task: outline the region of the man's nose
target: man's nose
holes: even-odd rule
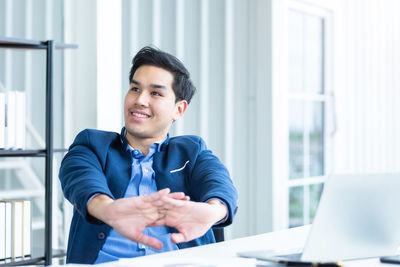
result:
[[[141,93],[137,95],[136,101],[135,101],[137,105],[146,106],[148,105],[149,96],[148,95],[145,91],[141,91],[143,92],[139,92]]]

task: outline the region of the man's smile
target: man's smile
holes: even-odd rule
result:
[[[141,111],[133,110],[135,111],[130,111],[130,115],[135,118],[142,119],[150,118],[151,116],[148,114],[142,111]]]

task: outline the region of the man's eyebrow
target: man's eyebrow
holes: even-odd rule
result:
[[[157,89],[166,89],[166,86],[157,84],[150,84],[150,87]]]
[[[158,84],[150,84],[149,86],[156,89],[166,89],[166,86]],[[131,83],[139,86],[141,85],[141,83],[133,79],[132,79]]]
[[[140,82],[136,81],[137,80],[132,79],[131,83],[138,85],[140,85]]]

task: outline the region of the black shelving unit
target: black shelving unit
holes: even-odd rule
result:
[[[77,48],[77,45],[71,44],[56,43],[52,40],[44,41],[38,41],[4,37],[0,37],[0,49],[37,49],[46,50],[46,93],[45,116],[45,141],[46,147],[41,150],[0,150],[0,157],[45,157],[45,246],[44,257],[30,259],[5,263],[0,265],[6,265],[10,266],[15,265],[30,264],[39,263],[44,261],[44,265],[51,265],[53,256],[52,243],[52,169],[53,153],[67,151],[64,149],[53,149],[53,96],[54,86],[53,82],[54,78],[54,50],[56,49]],[[64,253],[55,253],[54,256],[62,255]]]

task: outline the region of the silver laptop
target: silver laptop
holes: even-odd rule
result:
[[[271,252],[267,253],[260,251],[252,251],[237,253],[243,257],[250,257],[284,263],[298,260],[302,262],[336,262],[346,260],[397,254],[400,243],[400,173],[395,174],[360,174],[332,175],[325,184],[324,189],[316,215],[304,248],[302,254],[292,255],[275,255],[271,256]]]

